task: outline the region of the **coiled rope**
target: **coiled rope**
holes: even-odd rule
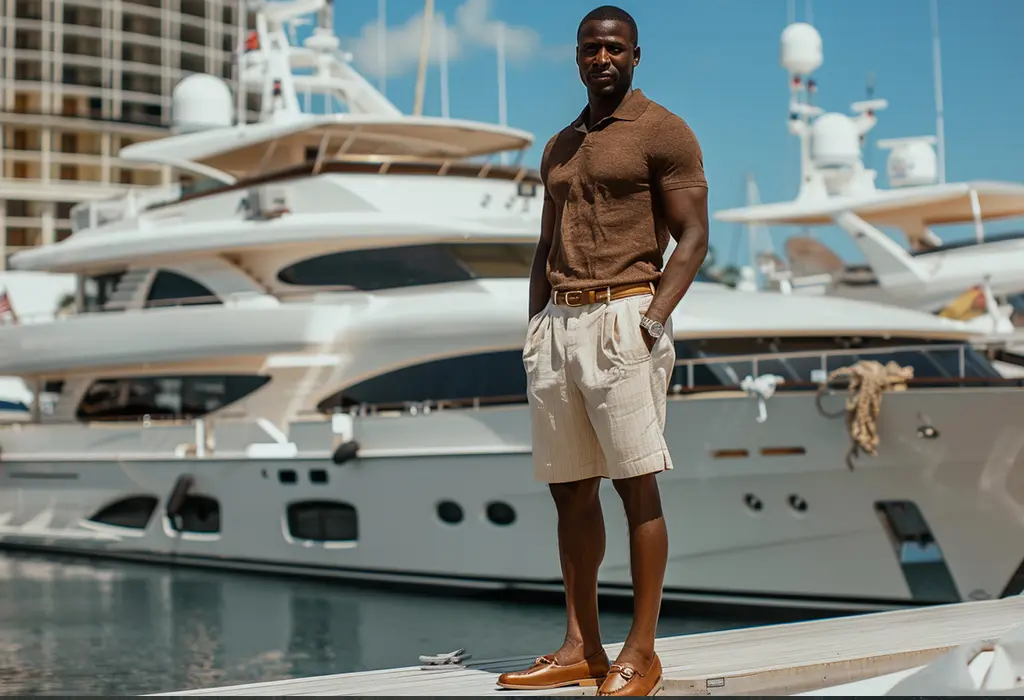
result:
[[[913,367],[903,366],[891,361],[884,365],[874,360],[861,360],[851,366],[842,367],[830,372],[816,396],[817,408],[821,414],[831,418],[838,417],[841,413],[829,413],[821,406],[821,397],[834,379],[841,377],[849,377],[849,392],[845,404],[846,426],[851,438],[852,444],[846,458],[847,465],[852,471],[854,458],[863,452],[876,457],[879,442],[878,425],[882,396],[885,391],[906,389],[906,384],[914,375]]]

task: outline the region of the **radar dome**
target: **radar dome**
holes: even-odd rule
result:
[[[225,81],[215,76],[207,74],[193,74],[180,81],[172,91],[172,127],[176,130],[184,133],[230,126],[234,123],[234,110],[231,90]]]
[[[790,75],[808,75],[821,66],[823,62],[822,39],[818,31],[810,24],[801,22],[791,24],[784,29],[781,36],[781,65]]]
[[[853,167],[860,161],[861,155],[860,133],[856,124],[849,116],[838,113],[826,113],[817,118],[811,126],[811,158],[818,167]]]
[[[938,179],[937,156],[929,141],[923,140],[909,140],[894,146],[888,158],[887,167],[888,180],[891,187],[915,186],[932,184],[936,183]]]

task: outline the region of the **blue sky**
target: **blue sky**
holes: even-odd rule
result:
[[[790,199],[797,193],[798,145],[785,126],[788,99],[787,76],[779,64],[779,36],[787,22],[788,0],[619,0],[637,21],[643,55],[633,83],[649,96],[687,119],[701,141],[709,185],[709,211],[744,205],[746,172],[755,174],[763,202]],[[577,115],[586,99],[573,62],[574,33],[581,16],[600,3],[592,0],[435,0],[435,8],[454,28],[450,30],[450,116],[494,122],[498,120],[497,76],[493,34],[496,21],[506,25],[508,124],[536,135],[526,161],[536,166],[545,140]],[[987,179],[1024,181],[1024,0],[939,0],[948,180]],[[823,36],[824,63],[814,76],[819,86],[818,104],[831,111],[849,112],[849,103],[864,98],[868,72],[875,73],[875,96],[889,100],[871,139],[935,133],[935,121],[929,0],[814,0],[810,18]],[[389,41],[388,97],[404,112],[412,109],[423,0],[386,0]],[[335,3],[336,30],[361,71],[376,84],[378,74],[372,40],[379,5],[376,0]],[[719,257],[746,262],[746,247],[736,226],[712,221],[712,243]],[[434,61],[428,71],[424,113],[440,116],[439,69]],[[860,257],[846,237],[825,235],[829,245],[852,262]],[[869,147],[866,163],[879,171],[878,184],[886,187],[885,152]],[[796,0],[796,19],[807,20],[808,0]],[[777,245],[789,232],[772,229]]]

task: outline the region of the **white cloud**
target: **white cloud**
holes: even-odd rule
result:
[[[492,0],[465,0],[454,12],[454,23],[435,10],[433,17],[428,55],[428,62],[434,66],[440,62],[442,54],[442,31],[447,39],[447,53],[449,62],[456,62],[474,48],[496,49],[500,31],[504,31],[506,57],[510,61],[526,60],[542,51],[540,34],[530,27],[509,25],[491,17]],[[425,15],[422,10],[402,24],[388,27],[385,32],[385,65],[381,67],[378,49],[378,26],[375,20],[363,26],[358,36],[343,42],[344,49],[352,53],[356,66],[369,77],[379,77],[385,68],[388,78],[414,71],[418,63]]]
[[[460,37],[464,38],[467,42],[493,49],[497,47],[500,32],[504,29],[505,49],[506,57],[511,60],[522,60],[535,54],[542,43],[539,35],[533,28],[522,26],[512,26],[497,20],[489,19],[491,0],[467,0],[455,10],[457,32]]]

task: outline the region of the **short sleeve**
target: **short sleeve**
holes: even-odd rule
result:
[[[540,176],[544,191],[544,199],[547,201],[552,201],[549,189],[547,185],[548,181],[548,174],[550,166],[550,154],[560,134],[556,134],[548,141],[543,151],[540,167]]]
[[[683,119],[676,115],[670,113],[661,122],[655,130],[648,144],[648,165],[652,186],[656,186],[662,191],[692,187],[707,187],[703,164],[702,150],[693,131]]]

